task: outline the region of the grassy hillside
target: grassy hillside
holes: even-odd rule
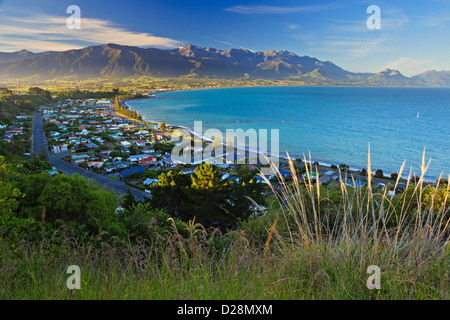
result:
[[[279,204],[261,216],[251,218],[233,230],[206,229],[194,221],[182,222],[143,204],[126,206],[118,213],[114,212],[114,197],[96,185],[89,188],[89,183],[78,176],[50,178],[43,176],[10,178],[12,168],[2,165],[1,193],[5,204],[1,209],[0,240],[0,299],[372,299],[449,299],[449,188],[445,185],[429,188],[423,186],[423,176],[417,185],[409,185],[406,192],[397,197],[389,196],[383,191],[370,187],[354,189],[343,185],[323,188],[308,179],[302,182],[294,180],[292,185],[273,191]],[[69,290],[66,286],[67,275],[66,270],[69,265],[78,265],[82,273],[80,290]],[[381,274],[381,288],[369,289],[367,268],[372,265],[380,266]]]

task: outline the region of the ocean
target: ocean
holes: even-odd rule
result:
[[[372,170],[382,169],[385,174],[398,171],[404,160],[407,162],[403,176],[407,177],[410,169],[419,176],[423,151],[426,150],[426,161],[431,160],[426,176],[429,181],[436,180],[442,172],[447,179],[450,168],[450,88],[372,87],[288,86],[290,87],[260,87],[205,89],[167,92],[158,93],[154,98],[128,101],[128,105],[140,112],[146,119],[161,122],[164,117],[166,123],[194,128],[194,121],[202,121],[204,130],[211,128],[218,128],[225,134],[226,129],[279,129],[280,157],[287,152],[293,157],[312,156],[312,161],[330,165],[346,164],[353,168],[367,168],[368,147],[370,142]]]

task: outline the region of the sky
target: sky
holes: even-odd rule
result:
[[[102,0],[0,0],[0,52],[10,52],[24,49],[35,52],[46,51],[60,51],[107,43],[167,49],[189,44],[226,50],[230,48],[244,48],[254,51],[277,50],[288,50],[300,56],[305,55],[332,62],[349,71],[356,72],[378,72],[385,68],[398,69],[408,77],[429,70],[450,70],[450,0],[444,0],[285,0],[221,0],[132,0],[124,1]],[[71,4],[80,7],[80,29],[68,29],[67,20],[73,12],[67,13],[67,9]],[[380,29],[368,29],[367,22],[373,13],[366,10],[372,5],[380,7]]]

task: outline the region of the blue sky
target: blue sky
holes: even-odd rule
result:
[[[0,51],[11,51],[26,49],[31,51],[64,50],[97,44],[114,43],[147,47],[172,48],[187,44],[224,49],[243,47],[253,51],[276,50],[288,50],[300,55],[308,55],[325,61],[329,60],[349,71],[360,72],[377,72],[386,67],[397,69],[409,76],[431,69],[450,70],[450,0],[388,0],[384,1],[350,0],[331,1],[327,0],[277,0],[273,1],[205,0],[192,1],[184,0],[89,1],[81,0],[0,0]],[[81,10],[81,30],[69,30],[66,26],[67,15],[66,10],[69,5],[78,5]],[[381,10],[381,30],[369,30],[365,24],[370,15],[366,11],[370,5],[378,5]]]

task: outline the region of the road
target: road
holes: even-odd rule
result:
[[[61,161],[62,155],[53,155],[48,153],[47,142],[43,128],[42,121],[42,117],[40,113],[35,113],[33,123],[33,148],[32,152],[37,155],[42,147],[47,153],[49,162],[59,170],[68,175],[78,174],[83,176],[86,178],[90,178],[95,180],[100,184],[107,188],[112,189],[124,195],[129,190],[137,201],[144,201],[145,198],[151,198],[151,195],[136,188],[131,187],[122,181],[118,181],[103,175],[98,174],[62,160]]]
[[[43,128],[42,122],[42,118],[41,114],[38,112],[34,114],[33,122],[32,139],[32,153],[38,155],[41,148],[41,146],[44,150],[48,150],[47,145],[47,141]]]

